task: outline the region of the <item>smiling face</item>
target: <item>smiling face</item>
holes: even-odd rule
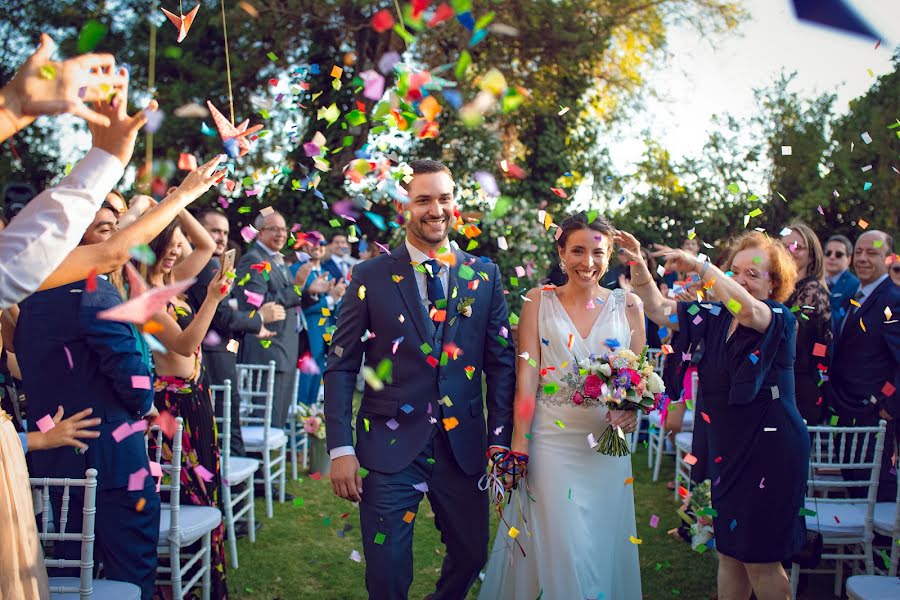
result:
[[[408,238],[413,245],[423,251],[436,250],[446,246],[451,225],[454,219],[455,201],[453,196],[454,184],[452,177],[443,171],[415,174],[408,186],[409,203],[404,208],[408,211],[409,217],[406,226]]]
[[[328,254],[331,256],[337,256],[342,258],[350,254],[351,250],[351,247],[349,242],[347,236],[341,234],[337,234],[332,237],[331,241],[327,246]]]
[[[611,244],[609,237],[593,229],[584,228],[573,231],[567,236],[564,248],[558,248],[560,258],[565,264],[565,268],[569,283],[579,287],[585,287],[596,286],[608,267]]]
[[[301,246],[301,250],[309,254],[312,260],[317,261],[321,260],[325,253],[325,246],[321,245],[317,243],[307,243]]]
[[[274,252],[279,252],[284,246],[287,240],[287,232],[286,223],[283,216],[278,213],[272,213],[266,216],[262,226],[259,231],[257,238],[261,243]]]
[[[848,253],[846,245],[842,242],[838,240],[831,240],[826,245],[824,255],[825,272],[830,276],[836,276],[849,268],[852,258],[851,254]]]
[[[81,240],[80,245],[90,245],[105,242],[117,231],[117,221],[116,214],[108,208],[102,207],[96,214],[93,221],[87,229]]]
[[[213,255],[220,258],[227,248],[229,229],[229,223],[226,217],[223,215],[209,212],[204,215],[202,225],[212,237],[216,245]]]
[[[884,235],[877,231],[871,231],[863,234],[859,237],[854,247],[853,262],[854,269],[862,285],[866,285],[875,281],[888,271],[886,263],[888,250]]]
[[[781,238],[782,243],[791,255],[797,267],[798,272],[802,278],[806,275],[810,260],[809,249],[806,245],[804,238],[796,231],[792,231]]]
[[[181,256],[183,251],[183,236],[180,227],[176,227],[171,239],[158,259],[158,263],[159,271],[165,275],[169,274],[177,263]]]
[[[763,300],[770,298],[773,284],[769,276],[770,262],[767,252],[761,248],[751,248],[738,251],[733,258],[730,269],[733,274],[732,279],[746,290],[756,299]]]

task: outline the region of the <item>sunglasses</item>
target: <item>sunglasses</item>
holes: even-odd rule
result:
[[[837,257],[838,258],[842,258],[848,255],[845,252],[839,251],[826,250],[824,254],[825,254],[826,257],[830,257],[833,255]]]
[[[891,268],[891,272],[896,273],[900,273],[900,265],[899,265]]]

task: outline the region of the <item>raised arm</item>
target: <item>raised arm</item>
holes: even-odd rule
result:
[[[541,350],[538,321],[541,293],[539,288],[534,288],[525,295],[527,299],[523,306],[519,325],[518,350],[519,354],[516,372],[516,390],[514,400],[514,423],[511,450],[522,453],[528,454],[528,439],[526,435],[530,433],[536,404],[536,395],[540,378]],[[529,359],[533,360],[536,366],[531,366]],[[527,353],[528,359],[522,357]]]
[[[121,90],[128,85],[127,72],[124,68],[116,69],[114,56],[107,54],[87,54],[61,62],[50,60],[57,46],[48,35],[42,34],[39,47],[22,65],[10,81],[0,91],[0,143],[27,126],[38,116],[70,113],[91,122],[109,126],[109,118],[90,109],[86,103],[99,101],[108,98],[111,91]]]
[[[184,210],[180,213],[181,230],[191,245],[185,245],[181,261],[173,267],[173,277],[177,280],[182,280],[194,278],[200,273],[213,256],[216,245],[210,234],[188,211]]]
[[[161,325],[162,329],[155,337],[169,350],[188,357],[193,355],[206,335],[220,301],[229,295],[232,282],[225,273],[220,273],[211,280],[207,290],[206,298],[191,322],[183,331],[174,318],[164,311],[154,315],[153,320]]]
[[[620,252],[624,253],[627,258],[632,270],[631,284],[634,292],[643,302],[643,308],[648,318],[661,327],[667,327],[672,330],[678,330],[678,322],[670,319],[668,315],[677,314],[677,303],[673,300],[664,297],[657,287],[646,263],[640,251],[640,243],[634,236],[627,232],[619,230],[614,235],[615,244],[619,246]]]
[[[183,209],[208,190],[222,173],[214,170],[221,159],[220,155],[189,174],[181,185],[171,193],[156,206],[149,209],[131,225],[114,233],[107,241],[96,244],[76,247],[63,262],[41,285],[39,289],[49,289],[75,281],[86,279],[92,272],[104,274],[116,270],[130,259],[130,248],[148,243],[154,238],[180,213],[187,213]],[[176,280],[194,277],[183,277],[176,272]]]

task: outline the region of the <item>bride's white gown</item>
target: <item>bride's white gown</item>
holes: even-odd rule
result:
[[[588,434],[598,439],[606,427],[606,408],[597,404],[576,406],[570,401],[574,390],[564,377],[572,372],[576,360],[609,350],[605,340],[614,339],[623,347],[629,347],[631,336],[625,313],[625,291],[615,290],[600,312],[587,339],[581,337],[553,290],[542,292],[539,313],[542,369],[556,368],[541,379],[529,443],[528,494],[521,484],[503,513],[508,525],[501,520],[478,599],[542,600],[640,600],[642,596],[637,545],[629,539],[636,534],[631,462],[630,457],[613,457],[600,454],[589,445]],[[549,396],[544,393],[544,385],[554,382],[559,385],[558,391]],[[510,525],[521,532],[514,541],[509,535]],[[571,350],[567,347],[570,333],[573,337]],[[525,557],[516,542],[524,548]]]

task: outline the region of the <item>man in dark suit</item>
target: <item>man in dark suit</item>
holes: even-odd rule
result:
[[[98,319],[97,313],[123,303],[118,291],[103,275],[91,282],[83,281],[36,293],[22,302],[14,341],[32,416],[28,427],[34,432],[42,415],[53,415],[61,404],[68,415],[92,407],[94,417],[100,418],[99,438],[87,441],[88,449],[79,454],[66,447],[31,455],[32,475],[39,477],[83,478],[87,468],[98,469],[95,557],[104,564],[104,576],[140,586],[143,600],[151,599],[156,571],[160,512],[160,502],[154,479],[149,476],[149,464],[139,421],[153,413],[153,375],[150,352],[144,339],[131,324]],[[97,243],[115,231],[116,215],[104,204],[81,243]],[[72,489],[68,517],[70,528],[81,528],[83,489]],[[79,559],[81,542],[56,542],[58,557]],[[51,498],[58,527],[61,495]]]
[[[334,233],[326,249],[327,255],[322,264],[324,270],[331,274],[335,281],[348,280],[348,275],[352,269],[359,261],[351,256],[351,248],[347,236],[342,233]]]
[[[280,305],[286,310],[286,318],[268,324],[273,335],[267,339],[260,339],[253,333],[245,333],[239,351],[239,362],[253,364],[266,364],[273,359],[276,364],[275,392],[271,422],[272,427],[284,428],[293,396],[298,357],[299,333],[305,327],[301,307],[313,303],[311,298],[301,298],[301,288],[297,285],[285,264],[281,251],[287,241],[287,230],[284,218],[280,213],[273,211],[268,214],[259,214],[254,225],[259,232],[255,242],[242,257],[236,270],[238,285],[236,293],[239,311],[255,311],[270,301]],[[311,286],[310,293],[320,293]]]
[[[853,246],[848,237],[838,234],[829,237],[826,243],[824,252],[825,262],[826,282],[829,287],[832,318],[832,328],[836,332],[842,322],[850,303],[860,286],[860,281],[849,269],[852,259]]]
[[[878,495],[879,501],[893,501],[896,493],[896,475],[891,473],[891,458],[896,448],[897,420],[900,416],[900,341],[900,292],[887,275],[887,257],[892,253],[893,239],[882,231],[868,231],[860,236],[854,248],[853,265],[862,285],[855,295],[834,339],[834,355],[829,376],[830,404],[836,408],[840,424],[865,426],[877,424],[882,418],[888,422]]]
[[[231,344],[233,339],[241,339],[245,333],[264,339],[271,334],[264,324],[285,320],[285,308],[275,302],[267,302],[257,310],[236,310],[237,300],[230,299],[219,303],[208,333],[203,342],[203,361],[211,384],[221,385],[228,378],[232,383],[231,422],[231,454],[244,457],[245,453],[240,424],[240,403],[236,365],[236,352]],[[187,290],[186,297],[196,313],[206,298],[208,285],[221,267],[220,261],[227,248],[229,233],[229,223],[225,215],[212,209],[202,212],[198,220],[211,235],[216,244],[213,257],[197,277],[197,282]],[[221,403],[215,407],[217,417],[221,417]]]
[[[397,207],[408,212],[406,241],[391,252],[355,265],[339,317],[325,371],[325,404],[327,443],[332,459],[332,483],[336,495],[359,502],[366,564],[366,585],[371,598],[406,599],[413,577],[411,523],[426,492],[447,550],[434,599],[463,599],[487,559],[489,517],[487,493],[479,490],[478,483],[485,471],[487,447],[508,447],[512,435],[515,351],[509,336],[508,314],[498,266],[451,247],[447,236],[456,219],[452,177],[447,167],[435,161],[415,161],[408,188],[409,202]],[[380,387],[366,387],[357,418],[355,448],[352,415],[353,392],[362,359],[373,370],[386,359],[392,362],[392,373]],[[485,423],[482,372],[487,380],[487,427]],[[364,488],[359,472],[361,464],[368,471]]]

